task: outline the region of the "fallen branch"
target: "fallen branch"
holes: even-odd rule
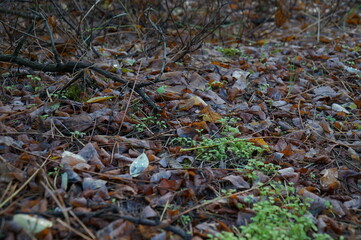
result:
[[[28,60],[14,55],[0,55],[0,61],[6,62],[13,63],[24,66],[29,67],[35,70],[39,70],[45,72],[64,72],[73,73],[83,69],[87,68],[104,76],[105,77],[124,84],[135,91],[152,107],[157,111],[163,110],[141,89],[142,85],[138,85],[120,78],[114,74],[95,66],[91,63],[77,62],[71,61],[64,63],[59,63],[53,64],[55,63],[44,64],[33,61]]]
[[[116,206],[112,205],[108,207],[94,212],[73,212],[75,216],[76,216],[84,220],[90,219],[96,217],[101,217],[108,220],[116,220],[121,219],[137,224],[148,226],[157,227],[157,226],[167,231],[173,232],[182,238],[186,240],[192,239],[192,236],[181,229],[177,227],[155,220],[147,219],[143,218],[124,215],[119,214],[114,212],[123,212]],[[46,217],[52,216],[51,217],[63,218],[64,216],[62,212],[46,211],[48,212],[17,212],[24,214],[34,214]]]

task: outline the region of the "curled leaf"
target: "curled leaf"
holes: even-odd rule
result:
[[[138,176],[141,172],[143,172],[149,165],[149,161],[147,155],[144,153],[143,153],[137,157],[132,163],[130,166],[130,175],[132,175],[134,177]]]
[[[25,229],[28,232],[35,234],[40,232],[47,228],[52,227],[53,223],[52,222],[42,218],[36,217],[31,216],[26,214],[15,214],[13,218],[13,221],[18,225]]]

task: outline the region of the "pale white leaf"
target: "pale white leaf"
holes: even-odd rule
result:
[[[132,163],[130,166],[130,175],[132,175],[134,177],[138,176],[141,172],[142,172],[149,166],[149,162],[148,158],[145,153],[143,153],[137,157]]]
[[[43,218],[35,217],[25,214],[15,214],[13,217],[13,221],[18,225],[25,229],[28,232],[34,234],[38,233],[42,231],[47,228],[52,227],[53,223]]]
[[[343,112],[347,114],[351,113],[350,112],[340,105],[335,103],[333,103],[332,106],[332,110],[336,112]]]

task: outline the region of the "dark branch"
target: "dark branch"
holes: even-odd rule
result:
[[[72,73],[83,69],[88,68],[108,78],[113,80],[124,84],[131,88],[135,87],[134,88],[134,92],[135,91],[152,107],[158,111],[162,110],[141,88],[141,86],[135,85],[131,82],[129,82],[107,71],[95,66],[91,63],[77,62],[71,61],[64,63],[56,63],[58,64],[51,63],[47,64],[43,64],[25,59],[17,56],[11,55],[0,55],[0,61],[14,63],[24,66],[29,67],[35,70],[39,70],[45,72],[65,72]]]
[[[94,212],[73,212],[78,217],[84,219],[88,219],[96,217],[102,217],[103,219],[112,220],[122,219],[133,223],[142,225],[158,227],[163,229],[174,233],[186,240],[191,240],[192,236],[181,229],[177,227],[166,224],[157,220],[145,219],[143,218],[124,215],[117,213],[106,213],[109,212],[121,212],[117,206],[111,206],[104,209]],[[30,214],[34,214],[42,216],[49,217],[49,216],[62,218],[64,216],[62,212],[57,212],[50,211],[46,212],[26,212],[28,213],[19,212],[17,213]]]

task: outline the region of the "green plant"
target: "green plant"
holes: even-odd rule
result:
[[[241,172],[242,172],[246,170],[246,174],[248,178],[255,179],[256,177],[256,173],[254,170],[262,171],[263,173],[267,175],[271,175],[275,174],[280,167],[280,166],[270,163],[265,163],[261,160],[257,159],[249,159],[247,163],[247,165],[245,165],[243,169],[236,169]]]
[[[246,139],[237,138],[236,135],[240,134],[238,128],[231,126],[238,120],[229,118],[224,118],[218,121],[221,125],[220,137],[210,138],[202,135],[201,141],[198,142],[186,140],[186,139],[178,141],[188,143],[194,146],[186,149],[182,149],[181,151],[195,151],[198,160],[203,160],[208,162],[212,162],[214,161],[219,162],[228,159],[232,157],[250,159],[254,153],[261,153],[264,149],[256,146],[252,143],[245,140]]]
[[[81,97],[84,90],[80,85],[76,84],[75,85],[71,85],[66,91],[64,94],[65,97],[71,100],[79,101],[83,99]]]
[[[158,113],[156,116],[148,116],[141,118],[136,117],[133,113],[132,117],[137,120],[141,122],[141,123],[135,125],[136,131],[138,132],[142,132],[146,129],[150,130],[153,127],[155,127],[159,129],[167,129],[167,125],[165,121],[161,120],[159,120],[160,116]]]
[[[49,175],[47,176],[58,175],[60,171],[60,168],[56,167],[55,166],[51,172],[50,170],[47,174]]]
[[[68,97],[64,94],[59,92],[53,92],[55,93],[51,93],[50,96],[56,99],[65,99]]]
[[[290,84],[289,85],[288,95],[291,94],[292,91],[295,84],[296,79],[296,75],[295,66],[293,63],[290,63],[289,66],[289,70],[290,74],[289,81]]]
[[[30,75],[26,75],[26,77],[34,81],[39,81],[42,79],[38,76]]]
[[[191,223],[191,217],[188,215],[181,215],[179,220],[178,220],[182,225],[187,226]]]
[[[225,190],[227,189],[222,189],[221,192],[223,195],[228,196],[232,195],[233,194],[236,192],[236,189],[231,189]]]
[[[9,86],[4,86],[4,90],[5,89],[9,91],[13,91],[12,90],[16,89],[16,85],[11,85]]]
[[[192,220],[190,216],[183,214],[185,215],[180,215],[178,219],[177,220],[178,223],[181,224],[186,227],[190,224]],[[177,205],[170,204],[166,204],[165,207],[165,209],[170,208],[168,209],[175,210],[179,210],[179,206]]]
[[[27,85],[26,83],[24,86],[29,89],[34,88],[34,91],[37,92],[44,87],[44,85],[41,81],[41,78],[38,76],[30,75],[26,75],[27,78],[31,80],[29,81]]]
[[[79,138],[85,137],[84,136],[86,133],[78,131],[73,131],[75,132],[70,132],[72,137]]]
[[[272,182],[267,186],[260,187],[260,200],[256,203],[253,204],[252,208],[256,213],[250,224],[240,227],[240,233],[236,234],[228,232],[224,232],[220,233],[215,236],[209,236],[209,239],[216,240],[229,240],[227,239],[250,240],[267,239],[271,240],[284,239],[294,240],[303,239],[314,239],[321,240],[332,239],[326,234],[318,234],[314,233],[317,229],[317,228],[308,216],[310,214],[307,209],[309,204],[302,201],[302,200],[299,196],[295,194],[295,190],[293,186],[289,184],[283,185],[277,182]]]
[[[197,145],[195,144],[197,144],[195,140],[189,138],[183,137],[178,137],[173,139],[172,139],[170,143],[171,144],[176,144],[187,147],[193,147]]]
[[[241,139],[235,138],[233,135],[227,136],[219,138],[209,139],[204,136],[202,138],[202,142],[198,143],[196,151],[197,153],[198,159],[202,160],[211,161],[216,161],[223,160],[227,159],[231,154],[237,157],[249,159],[254,152],[260,152],[264,150],[256,146],[251,143]]]
[[[259,90],[262,92],[266,91],[269,87],[270,85],[267,83],[262,84],[258,85]]]
[[[158,94],[162,94],[165,90],[165,88],[168,86],[165,85],[163,85],[159,87],[156,89],[156,91]]]
[[[331,116],[326,116],[326,120],[327,120],[332,123],[333,123],[337,120],[333,117]]]
[[[233,57],[238,55],[242,52],[238,49],[234,48],[228,48],[218,47],[217,50],[222,53],[226,56],[229,57]]]
[[[346,61],[346,63],[352,66],[356,64],[355,61]]]

